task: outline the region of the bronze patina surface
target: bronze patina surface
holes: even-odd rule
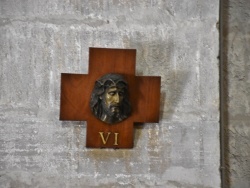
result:
[[[92,111],[95,116],[96,117],[102,121],[109,124],[114,124],[122,121],[126,119],[131,113],[131,106],[129,101],[128,92],[128,85],[126,81],[122,75],[118,74],[111,73],[103,76],[95,82],[95,84],[91,97],[90,106]]]

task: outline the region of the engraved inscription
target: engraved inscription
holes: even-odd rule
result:
[[[118,145],[118,134],[120,133],[114,133],[115,135],[115,140],[114,145]]]
[[[105,132],[99,132],[99,134],[101,138],[103,144],[106,145],[109,139],[111,132],[103,133]],[[118,143],[118,137],[119,133],[114,133],[114,145],[116,145],[117,147]]]
[[[102,140],[103,144],[106,144],[108,140],[111,133],[109,131],[107,134],[106,138],[104,138],[104,132],[99,132],[100,135]]]

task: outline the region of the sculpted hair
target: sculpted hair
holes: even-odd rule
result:
[[[103,111],[102,104],[102,97],[106,90],[107,89],[111,87],[115,87],[119,88],[124,89],[124,98],[121,105],[121,119],[125,119],[126,118],[130,115],[131,111],[131,106],[129,101],[128,90],[128,85],[124,78],[121,75],[112,73],[111,74],[107,74],[105,75],[95,82],[95,85],[91,95],[90,106],[92,111],[96,117],[101,118]]]

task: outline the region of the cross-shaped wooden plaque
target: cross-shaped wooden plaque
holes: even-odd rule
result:
[[[157,76],[135,76],[136,49],[118,49],[96,48],[90,48],[89,53],[89,74],[77,74],[61,73],[61,93],[60,116],[60,120],[87,121],[87,128],[86,147],[95,148],[133,148],[133,138],[134,134],[133,127],[135,122],[159,122],[160,90],[160,86],[161,78]],[[92,90],[97,79],[108,73],[115,73],[123,75],[128,84],[129,99],[132,107],[131,115],[126,119],[118,123],[112,124],[111,125],[101,121],[93,115],[90,106],[90,101]]]

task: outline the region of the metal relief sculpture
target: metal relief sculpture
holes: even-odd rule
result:
[[[128,92],[128,85],[126,81],[122,75],[110,73],[103,76],[95,82],[95,84],[94,88],[92,92],[90,104],[91,110],[96,117],[100,120],[108,124],[114,124],[122,121],[126,119],[130,115],[131,111],[131,106],[129,101]]]

